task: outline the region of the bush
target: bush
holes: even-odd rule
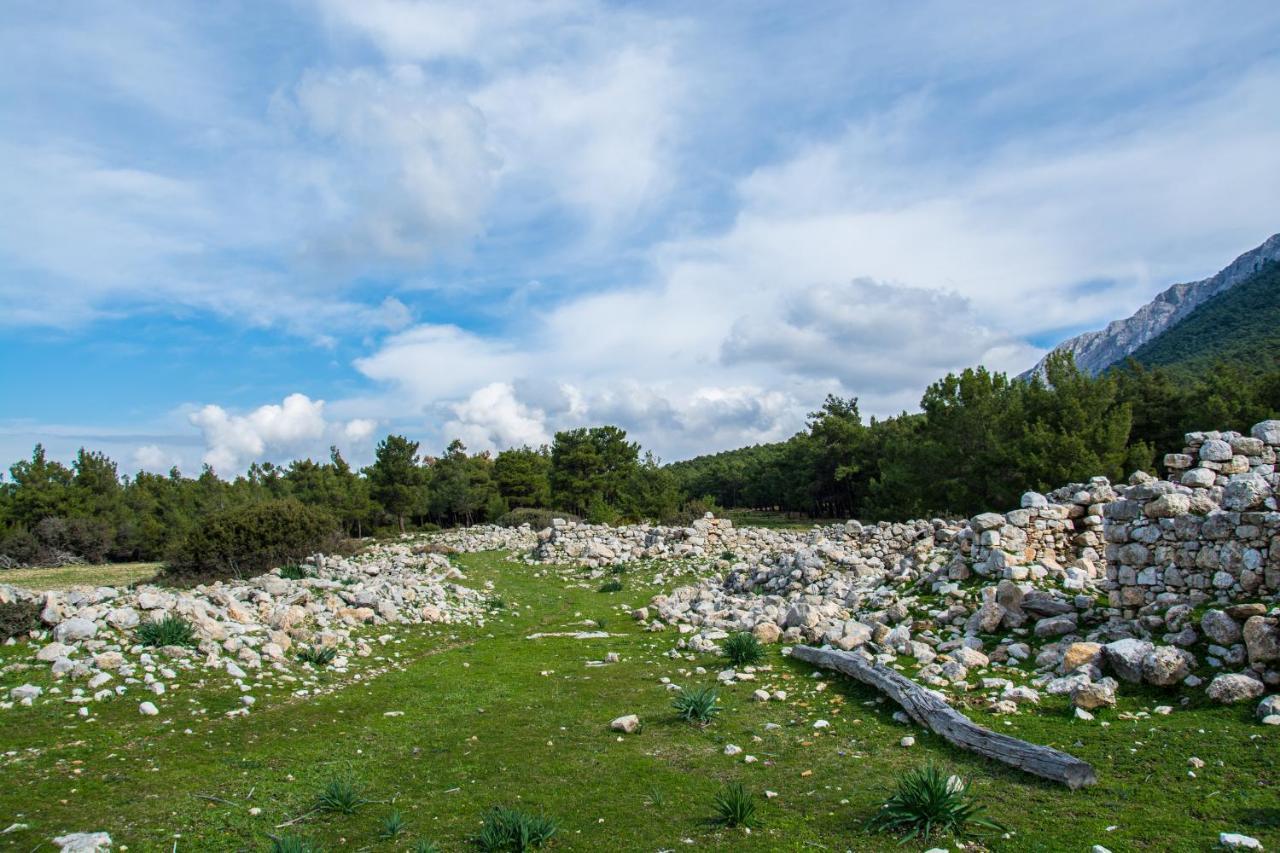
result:
[[[611,593],[621,591],[624,587],[622,581],[615,578],[607,581],[599,587],[599,591],[603,593]]]
[[[563,511],[535,508],[517,508],[506,513],[495,519],[494,524],[505,527],[518,527],[523,524],[528,524],[533,530],[541,530],[552,526],[553,519],[560,518],[572,522],[578,522],[582,520],[576,515]]]
[[[16,566],[30,566],[41,565],[44,561],[45,551],[37,537],[26,530],[19,529],[11,532],[0,543],[0,557],[6,558],[8,562]]]
[[[718,693],[714,688],[708,687],[691,689],[682,689],[671,704],[680,717],[689,722],[705,726],[711,722],[722,709],[718,704]]]
[[[41,608],[38,602],[29,602],[15,601],[6,603],[0,603],[0,642],[23,636],[41,627],[40,613]]]
[[[259,503],[210,514],[186,537],[170,556],[165,572],[170,579],[201,582],[219,579],[242,578],[264,573],[275,566],[297,563],[316,552],[334,550],[342,542],[338,522],[325,512],[290,499]]]
[[[750,827],[754,825],[756,805],[753,797],[740,782],[734,782],[724,787],[715,797],[716,822],[728,827]]]
[[[970,834],[969,825],[978,826],[1000,832],[1005,830],[1000,825],[981,817],[984,808],[974,803],[968,792],[968,783],[956,776],[947,777],[933,763],[907,772],[899,781],[894,793],[867,823],[867,829],[874,832],[885,831],[903,834],[903,842],[913,839],[923,840],[936,833],[960,836]]]
[[[146,621],[139,624],[136,634],[139,641],[143,646],[159,647],[170,646],[195,647],[198,643],[194,626],[187,619],[175,614],[170,614],[158,621]]]
[[[747,632],[740,632],[732,635],[723,642],[722,649],[725,656],[730,662],[737,666],[753,665],[760,662],[765,657],[765,650],[754,634]]]
[[[279,568],[279,576],[284,579],[293,580],[302,580],[310,577],[310,573],[305,566],[298,564],[290,564]]]
[[[474,841],[482,851],[524,851],[543,847],[558,831],[558,823],[550,818],[506,807],[494,807],[485,814],[481,831]]]

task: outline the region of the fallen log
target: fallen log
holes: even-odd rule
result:
[[[855,653],[796,645],[791,651],[791,657],[843,673],[879,690],[898,703],[913,720],[937,733],[953,744],[1012,766],[1025,772],[1066,785],[1072,790],[1097,783],[1097,777],[1093,767],[1086,762],[1053,748],[1034,744],[992,731],[976,724],[944,702],[938,694],[925,688],[898,672]]]

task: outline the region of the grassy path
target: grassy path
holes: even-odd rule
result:
[[[226,718],[239,701],[230,691],[184,687],[167,697],[160,717],[139,717],[134,694],[99,707],[93,724],[76,718],[72,704],[0,710],[0,829],[16,821],[30,827],[0,836],[0,849],[28,850],[65,831],[105,830],[130,850],[267,850],[274,826],[307,812],[323,782],[337,775],[354,775],[372,801],[350,816],[314,815],[293,828],[331,850],[406,850],[419,838],[464,851],[484,809],[499,802],[545,812],[561,820],[556,850],[922,850],[931,845],[896,846],[895,839],[865,835],[860,827],[901,771],[931,758],[974,780],[974,791],[1013,835],[986,841],[991,850],[1087,851],[1096,842],[1115,850],[1210,850],[1220,830],[1247,832],[1273,848],[1280,844],[1278,734],[1249,720],[1250,708],[1199,708],[1128,722],[1109,712],[1110,726],[1073,722],[1061,701],[1012,719],[1005,732],[1070,750],[1098,766],[1102,784],[1074,795],[960,752],[917,730],[915,748],[897,746],[905,730],[871,691],[836,678],[824,682],[773,652],[759,685],[789,691],[787,702],[753,703],[748,684],[722,690],[725,712],[705,731],[675,721],[661,677],[692,686],[711,682],[720,662],[669,660],[676,633],[643,633],[624,613],[657,591],[631,575],[623,592],[608,594],[487,555],[458,557],[475,587],[492,580],[506,607],[484,627],[432,631],[414,628],[379,649],[389,671],[329,694],[306,698],[255,691],[258,703],[247,717]],[[710,826],[712,798],[723,782],[741,780],[760,797],[761,824],[752,834]],[[530,633],[572,630],[587,618],[604,620],[609,639],[526,638]],[[623,738],[607,729],[610,719],[626,713],[640,714],[643,732]],[[394,806],[407,820],[403,836],[379,841],[380,822]],[[1165,698],[1146,693],[1125,698],[1122,710],[1149,708]],[[751,764],[723,755],[727,742],[760,759]],[[6,690],[33,674],[7,671],[0,685]],[[1207,763],[1194,779],[1186,774],[1193,754]],[[616,665],[587,666],[610,652],[622,656]],[[819,718],[832,722],[824,732],[811,727]],[[975,712],[984,724],[1002,726],[997,719]],[[15,658],[12,648],[0,652],[0,664]]]

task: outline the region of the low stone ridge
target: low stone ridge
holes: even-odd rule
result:
[[[31,641],[32,660],[73,685],[67,697],[60,686],[48,692],[32,684],[13,688],[0,706],[30,705],[42,698],[78,704],[81,716],[90,716],[92,704],[142,692],[146,697],[138,711],[150,717],[162,713],[169,689],[185,678],[223,677],[243,691],[275,680],[303,695],[308,692],[310,664],[303,664],[290,653],[301,648],[332,649],[333,657],[327,666],[345,673],[353,658],[369,657],[377,640],[360,634],[362,627],[483,621],[486,595],[455,583],[463,575],[443,556],[406,543],[379,545],[354,558],[315,556],[305,568],[309,576],[295,580],[283,578],[278,571],[242,581],[220,582],[179,591],[149,585],[128,589],[105,587],[39,593],[0,584],[0,603],[35,601],[41,608],[40,618],[47,629],[34,632]],[[141,646],[136,631],[141,624],[170,616],[182,617],[194,627],[196,648]],[[253,702],[249,696],[233,713],[247,714]]]

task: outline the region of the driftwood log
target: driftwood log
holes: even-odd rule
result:
[[[859,654],[797,645],[791,652],[791,657],[846,674],[883,692],[900,705],[913,720],[939,734],[954,745],[997,760],[1031,774],[1067,785],[1072,790],[1097,783],[1096,773],[1090,764],[1056,749],[1034,744],[992,731],[976,724],[948,705],[936,694],[894,670],[866,659]]]

